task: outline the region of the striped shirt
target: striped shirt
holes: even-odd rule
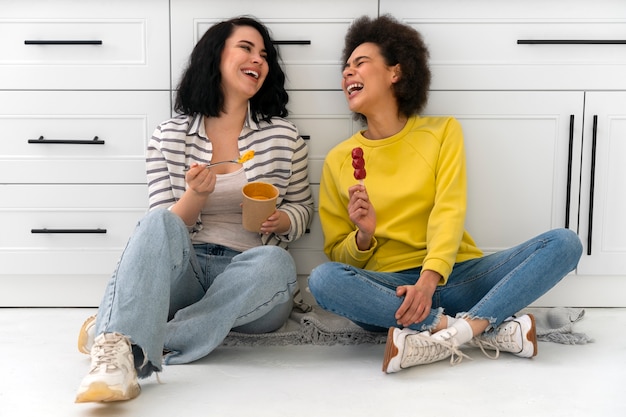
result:
[[[308,178],[308,148],[294,124],[282,118],[273,117],[270,124],[264,121],[254,122],[249,112],[238,141],[240,155],[249,150],[254,150],[254,158],[243,163],[245,174],[248,182],[261,181],[272,183],[280,190],[277,202],[278,208],[289,216],[292,228],[284,235],[262,235],[261,240],[262,244],[270,244],[285,247],[303,235],[310,224],[313,211],[313,201]],[[212,153],[212,145],[207,137],[204,127],[204,115],[180,115],[164,122],[156,128],[148,144],[146,159],[146,165],[149,194],[149,209],[168,208],[181,198],[186,188],[184,168],[195,162],[205,164],[211,161]],[[203,227],[200,216],[190,231],[192,235]]]

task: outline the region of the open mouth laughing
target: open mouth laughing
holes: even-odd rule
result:
[[[362,83],[352,83],[346,87],[346,90],[349,95],[353,94],[354,92],[362,90],[364,86]]]
[[[259,73],[253,70],[248,69],[244,69],[243,72],[245,74],[249,76],[253,77],[253,78],[258,80],[259,78]]]

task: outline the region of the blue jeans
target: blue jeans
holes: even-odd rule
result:
[[[292,296],[297,284],[295,263],[287,250],[274,246],[259,246],[240,253],[218,245],[206,244],[192,245],[186,226],[180,218],[167,210],[159,209],[150,212],[139,222],[124,251],[108,285],[98,311],[95,334],[118,332],[130,338],[132,344],[138,376],[145,377],[161,369],[165,349],[165,364],[187,363],[204,357],[221,344],[231,329],[252,333],[263,333],[276,330],[288,319],[292,306]]]
[[[567,229],[554,229],[515,247],[485,256],[456,264],[446,284],[437,287],[433,296],[431,313],[424,321],[408,326],[412,329],[420,331],[432,329],[438,324],[442,314],[489,320],[488,329],[496,327],[504,320],[529,305],[557,284],[564,276],[575,268],[582,253],[582,246],[577,234]],[[322,308],[348,318],[367,330],[382,331],[398,325],[394,315],[404,299],[395,295],[398,286],[415,284],[419,279],[421,268],[395,272],[374,272],[335,262],[320,265],[312,271],[308,282],[311,293]]]

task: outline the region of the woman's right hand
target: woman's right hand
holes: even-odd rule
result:
[[[186,190],[180,199],[171,207],[171,211],[176,214],[189,226],[194,225],[207,199],[208,195],[214,191],[216,182],[216,175],[211,170],[206,168],[206,165],[200,165],[194,162],[186,173],[185,178],[187,185]]]
[[[376,228],[376,215],[375,210],[369,199],[365,186],[358,184],[348,188],[349,195],[348,210],[350,220],[358,227],[357,238],[357,245],[360,250],[368,250]]]
[[[190,167],[185,176],[185,180],[187,184],[187,190],[192,191],[199,196],[205,197],[214,191],[216,182],[216,175],[211,170],[206,168],[206,165],[201,165],[194,162]]]

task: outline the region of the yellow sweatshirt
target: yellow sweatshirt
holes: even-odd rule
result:
[[[329,259],[373,271],[394,272],[419,267],[435,271],[443,276],[440,286],[445,283],[455,263],[482,256],[481,252],[464,228],[467,200],[465,155],[462,130],[457,120],[451,117],[415,117],[409,119],[402,131],[392,137],[376,140],[368,140],[359,132],[333,148],[326,156],[321,179],[319,213],[324,234],[324,250]],[[353,173],[351,149],[361,147],[364,153],[366,176],[364,183],[376,213],[377,225],[371,248],[361,252],[355,244],[356,226],[350,221],[347,211],[349,187],[357,183]]]

